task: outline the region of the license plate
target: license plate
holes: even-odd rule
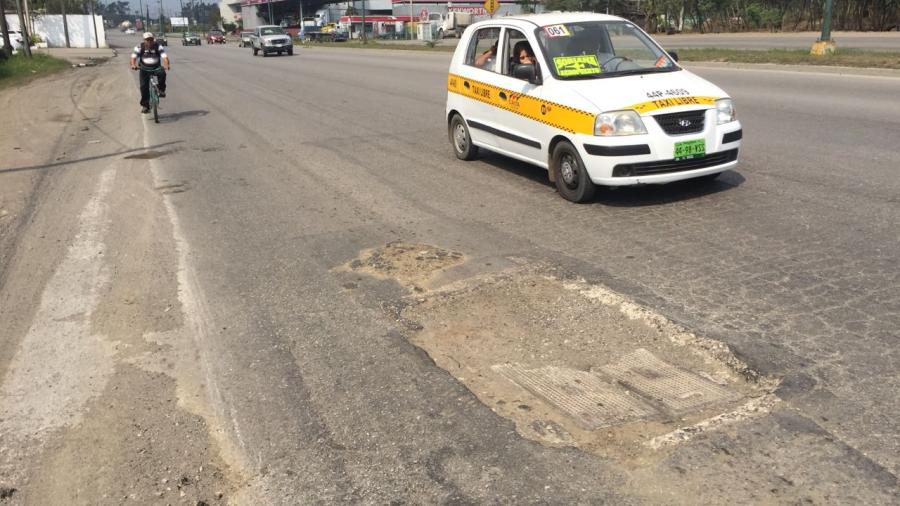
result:
[[[700,139],[689,141],[679,142],[674,144],[674,156],[675,160],[689,159],[704,156],[705,154],[705,140]]]

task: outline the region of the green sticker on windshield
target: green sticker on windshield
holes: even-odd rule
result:
[[[578,56],[560,56],[553,59],[556,69],[557,74],[562,77],[582,75],[591,75],[600,74],[602,71],[596,55],[580,55]]]

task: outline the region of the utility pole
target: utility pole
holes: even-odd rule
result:
[[[28,30],[31,34],[34,30],[33,23],[31,19],[30,12],[29,3],[28,5],[28,0],[23,0],[24,8],[24,12],[26,20],[28,23]]]
[[[274,24],[271,0],[268,0],[267,5],[268,3],[268,20],[270,25]]]
[[[831,29],[832,7],[832,0],[825,0],[825,9],[821,36],[819,40],[822,41],[831,41]]]
[[[12,49],[11,42],[9,38],[9,30],[5,16],[6,7],[5,0],[0,0],[0,30],[4,44],[3,49],[6,59],[9,59],[12,55]]]
[[[138,11],[139,13],[138,17],[141,21],[141,30],[143,30],[144,26],[143,13],[143,9],[142,0],[139,0],[139,7]]]
[[[363,44],[367,44],[366,25],[366,0],[362,0],[362,40]]]
[[[165,34],[165,31],[163,25],[163,9],[162,0],[159,0],[159,13],[158,22],[159,20],[160,33]]]
[[[93,24],[94,35],[96,46],[99,50],[99,40],[96,22],[96,18],[94,14],[94,0],[89,0],[89,9]]]
[[[67,19],[67,4],[66,6],[68,0],[61,0],[62,12],[63,25],[64,29],[65,43],[67,48],[70,48],[70,40]]]
[[[298,32],[300,36],[302,43],[305,33],[304,19],[303,10],[303,0],[299,0],[299,30]]]
[[[835,53],[836,48],[836,44],[831,38],[832,0],[825,0],[824,13],[823,15],[822,30],[820,37],[813,45],[811,49],[811,55],[822,56]]]
[[[185,14],[183,0],[179,0],[181,9],[179,16],[183,18]],[[181,27],[183,28],[182,32],[184,33],[187,29],[186,27]]]
[[[22,8],[19,3],[19,0],[15,0],[17,14],[20,22],[20,30],[22,31],[23,41],[23,51],[27,59],[28,58],[32,58],[32,54],[30,48],[30,34],[27,29],[27,25],[25,24],[25,20],[22,12]],[[5,12],[3,15],[5,16]]]

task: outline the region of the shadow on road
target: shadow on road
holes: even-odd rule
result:
[[[159,123],[173,123],[178,121],[183,118],[198,117],[202,117],[208,115],[209,111],[205,110],[192,110],[188,111],[185,111],[168,114],[161,114],[159,118]]]
[[[740,173],[730,169],[713,180],[686,180],[663,185],[648,185],[625,187],[599,187],[596,195],[592,203],[614,207],[635,207],[659,205],[698,198],[732,189],[744,183],[745,179]],[[549,181],[546,170],[527,163],[484,151],[478,161],[554,189],[556,185]]]
[[[172,141],[147,147],[143,147],[117,151],[100,155],[92,156],[78,159],[64,160],[46,164],[29,166],[5,168],[0,168],[0,174],[18,172],[22,171],[50,169],[79,163],[124,155],[149,152],[158,148],[182,143],[185,141]],[[131,155],[124,158],[152,158],[152,157],[137,155]],[[173,151],[174,150],[170,150],[166,153]]]
[[[611,207],[630,207],[653,206],[694,199],[726,191],[741,185],[746,180],[741,174],[733,170],[724,171],[718,178],[711,180],[701,180],[695,179],[676,182],[663,185],[650,185],[614,188],[602,187],[598,190],[594,202]]]

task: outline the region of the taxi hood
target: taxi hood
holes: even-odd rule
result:
[[[596,112],[602,112],[626,109],[635,109],[642,115],[661,109],[683,105],[693,105],[689,97],[702,97],[706,99],[714,99],[729,97],[721,88],[683,69],[679,71],[594,79],[555,81],[554,85],[560,86],[568,92],[576,94],[597,108]],[[709,108],[708,101],[703,100],[704,106]]]

